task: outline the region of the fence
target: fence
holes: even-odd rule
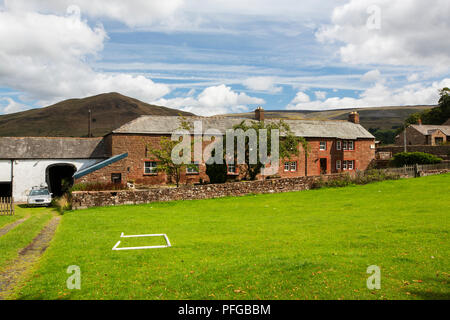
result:
[[[383,171],[387,172],[392,173],[409,176],[410,177],[415,177],[419,176],[419,173],[425,171],[439,170],[443,170],[450,169],[450,162],[443,162],[441,163],[436,164],[418,165],[419,164],[413,165],[405,165],[404,167],[383,169]]]
[[[0,197],[0,215],[14,215],[14,206],[13,197]]]

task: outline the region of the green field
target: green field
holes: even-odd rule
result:
[[[290,193],[209,200],[159,203],[147,205],[98,208],[66,213],[49,248],[42,257],[35,271],[16,293],[17,299],[450,299],[450,250],[448,234],[450,227],[450,174],[423,178],[384,182],[337,189],[325,189]],[[131,234],[167,233],[172,243],[172,248],[135,251],[111,251],[122,233]],[[381,290],[370,290],[366,288],[367,268],[370,264],[381,267]],[[81,290],[66,289],[67,269],[71,264],[81,267]],[[157,244],[161,239],[127,239],[120,246],[149,245]]]

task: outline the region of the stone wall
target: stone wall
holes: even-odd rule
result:
[[[437,146],[423,145],[415,145],[411,146],[407,146],[407,152],[423,152],[435,155],[444,159],[444,160],[449,159],[450,161],[450,145]],[[404,152],[404,146],[386,146],[384,147],[377,147],[377,153],[382,152],[391,152],[393,156],[398,153]]]
[[[243,182],[190,186],[185,186],[178,188],[159,188],[144,190],[109,191],[73,192],[73,209],[84,209],[92,207],[134,204],[140,204],[163,201],[186,200],[207,199],[231,196],[241,196],[251,194],[262,194],[286,192],[307,190],[311,188],[316,180],[321,179],[325,180],[336,179],[342,176],[341,174],[333,174],[313,177],[302,177]]]

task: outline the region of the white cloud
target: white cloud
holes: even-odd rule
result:
[[[370,82],[370,83],[378,81],[381,77],[381,74],[379,70],[373,70],[366,73],[361,77],[361,81],[364,82]]]
[[[238,93],[234,91],[229,86],[221,85],[209,87],[205,89],[196,97],[191,97],[167,99],[160,99],[152,103],[182,110],[205,116],[209,116],[228,113],[231,112],[243,112],[248,110],[248,105],[260,105],[266,102],[262,99],[248,96],[244,93]]]
[[[6,106],[2,109],[2,113],[5,114],[7,114],[19,112],[26,110],[27,108],[26,106],[18,102],[17,102],[11,98],[7,97],[3,98],[1,98],[0,101],[2,101],[6,103]],[[3,105],[3,103],[0,103],[0,105]]]
[[[266,91],[272,93],[279,93],[283,90],[282,87],[279,87],[275,86],[275,79],[272,77],[261,76],[259,77],[251,77],[245,80],[244,81],[243,83],[248,89],[258,91]]]
[[[388,86],[381,80],[368,89],[361,93],[358,98],[344,97],[331,97],[323,101],[318,100],[312,101],[305,99],[299,99],[298,97],[304,97],[304,92],[299,92],[286,109],[291,110],[324,110],[345,108],[366,107],[389,106],[416,105],[433,105],[438,103],[440,89],[450,86],[450,78],[446,78],[439,82],[434,82],[428,86],[420,84],[412,84],[401,88],[393,89]]]
[[[290,28],[281,28],[281,33],[298,34],[298,21],[303,21],[303,24],[312,25],[311,19],[325,19],[335,5],[336,0],[323,0],[319,2],[315,0],[303,0],[301,7],[296,0],[280,0],[275,3],[271,0],[233,0],[221,1],[199,0],[76,0],[4,0],[7,8],[17,10],[30,10],[48,13],[64,14],[69,6],[74,5],[79,6],[82,14],[94,18],[104,18],[119,21],[131,27],[147,27],[177,31],[191,31],[202,32],[206,29],[210,31],[223,32],[232,25],[238,25],[246,21],[253,21],[257,20],[291,22],[295,25]]]
[[[145,25],[151,25],[164,19],[170,19],[173,15],[183,4],[184,0],[166,0],[162,1],[156,0],[129,0],[125,1],[121,0],[48,0],[44,1],[40,0],[5,0],[6,7],[12,10],[18,11],[31,10],[49,13],[65,14],[67,10],[70,6],[77,6],[81,9],[81,14],[85,14],[91,17],[101,17],[120,21],[131,27]]]
[[[450,30],[450,20],[448,16],[450,9],[450,1],[444,0],[425,1],[421,0],[395,1],[389,0],[352,0],[345,4],[334,9],[332,17],[332,25],[324,27],[316,33],[317,39],[323,43],[336,42],[342,44],[340,48],[340,55],[344,62],[354,64],[382,64],[427,66],[446,71],[450,62],[450,41],[447,41]],[[380,29],[367,27],[368,20],[374,15],[366,10],[375,4],[380,10]]]
[[[296,95],[296,96],[292,101],[291,103],[296,104],[301,104],[310,102],[310,97],[308,95],[301,91],[299,91]]]
[[[27,99],[38,100],[40,104],[47,104],[61,99],[86,96],[105,92],[116,91],[147,101],[157,99],[169,93],[170,89],[167,85],[155,83],[151,80],[143,76],[120,73],[107,73],[97,72],[89,66],[88,61],[96,57],[103,48],[103,44],[107,37],[106,33],[101,26],[91,27],[77,16],[61,16],[16,10],[0,11],[0,78],[0,85],[24,92]]]
[[[316,99],[320,100],[324,100],[326,98],[327,94],[325,91],[315,91],[315,93]]]

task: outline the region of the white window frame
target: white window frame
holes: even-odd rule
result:
[[[200,170],[199,165],[197,162],[194,163],[190,165],[194,165],[196,167],[188,166],[186,168],[186,173],[189,174],[199,174]]]
[[[297,170],[297,162],[295,161],[293,162],[291,162],[290,165],[290,171],[292,172],[296,172]]]
[[[348,150],[348,144],[346,140],[343,141],[343,145],[342,149],[344,150]]]
[[[348,150],[353,151],[354,149],[354,141],[350,140],[348,142]]]
[[[326,151],[327,149],[327,142],[325,141],[320,141],[319,150],[322,151]],[[322,147],[323,145],[324,143],[324,148]]]
[[[343,162],[342,168],[343,170],[347,170],[347,162],[345,159]]]
[[[144,166],[144,174],[157,174],[158,172],[157,166],[157,162],[155,161],[145,161]],[[154,166],[147,166],[147,163],[154,164],[156,165]],[[147,170],[147,169],[150,169],[148,173]]]
[[[336,149],[340,151],[341,149],[342,151],[342,141],[341,140],[337,140],[337,144]]]
[[[285,172],[289,172],[290,170],[290,162],[285,162],[284,165],[284,170]]]
[[[341,169],[342,165],[342,164],[341,160],[337,160],[336,163],[336,169],[339,170]]]
[[[235,170],[237,169],[236,164],[227,164],[227,173],[230,174],[236,174],[237,171]],[[233,168],[233,170],[230,170],[230,168]]]
[[[349,160],[347,166],[348,169],[346,169],[350,171],[354,170],[354,160]]]

